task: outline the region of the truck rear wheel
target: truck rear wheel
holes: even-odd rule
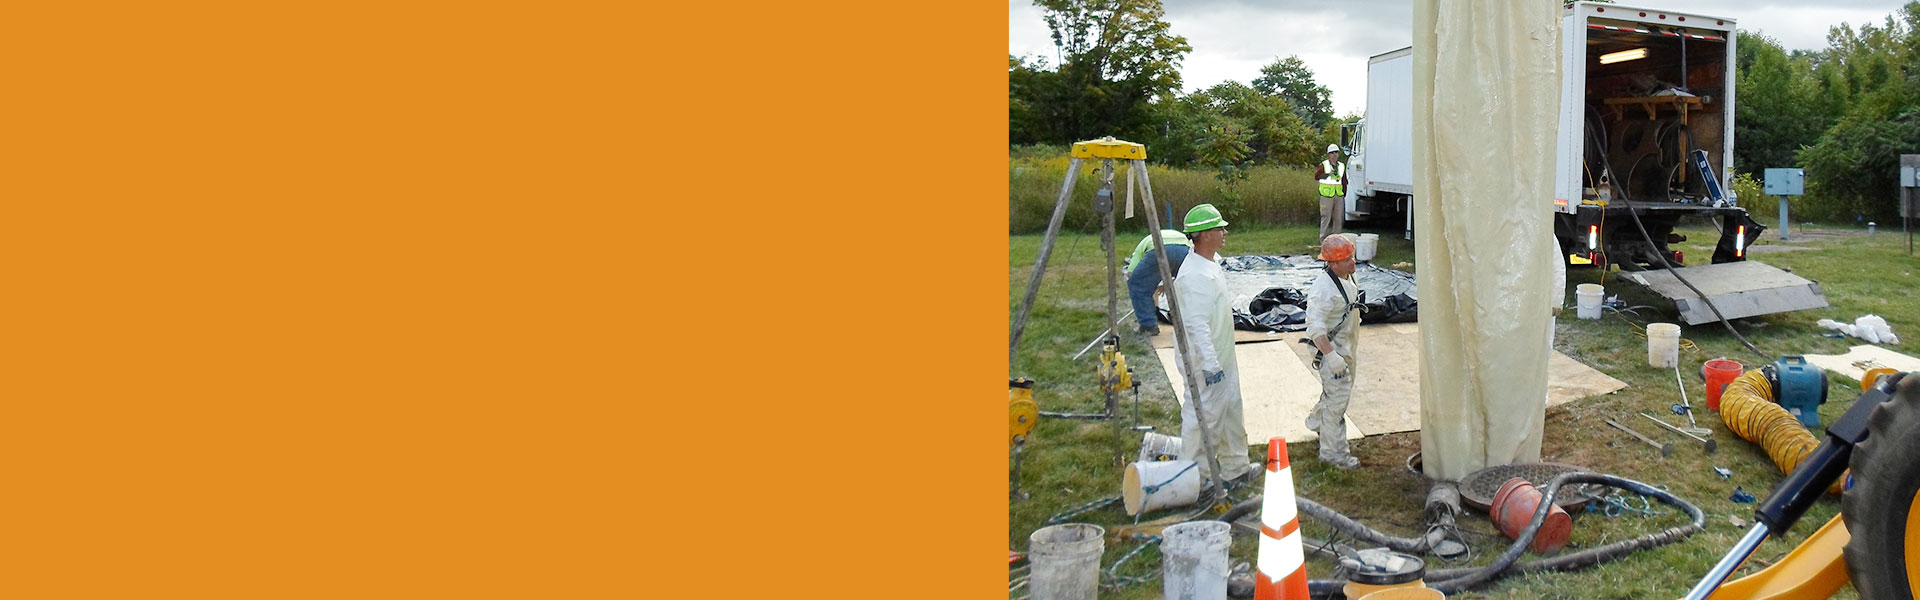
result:
[[[1910,374],[1901,381],[1893,398],[1875,409],[1868,419],[1868,437],[1854,449],[1850,464],[1855,485],[1842,495],[1842,515],[1851,537],[1844,550],[1848,571],[1862,599],[1913,599],[1920,595],[1920,445],[1914,442],[1920,439],[1920,374]]]

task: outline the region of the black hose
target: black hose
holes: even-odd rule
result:
[[[1372,529],[1334,510],[1302,496],[1295,496],[1296,505],[1300,513],[1328,525],[1361,541],[1387,547],[1396,551],[1413,554],[1427,554],[1434,545],[1444,538],[1444,532],[1436,530],[1423,537],[1405,537],[1392,535]],[[1263,499],[1263,495],[1257,495],[1228,509],[1218,520],[1228,522],[1234,522],[1260,508]]]
[[[1388,547],[1394,551],[1413,554],[1425,554],[1444,537],[1444,531],[1437,529],[1422,537],[1408,537],[1396,536],[1377,531],[1355,521],[1329,508],[1303,497],[1296,497],[1296,503],[1301,513],[1353,536],[1358,540]]]
[[[1670,544],[1705,529],[1705,514],[1697,507],[1665,491],[1643,483],[1615,476],[1580,472],[1568,472],[1558,476],[1544,488],[1542,497],[1531,520],[1518,537],[1493,563],[1483,567],[1427,571],[1426,585],[1447,594],[1454,594],[1488,582],[1506,573],[1531,543],[1549,512],[1560,489],[1568,484],[1593,484],[1617,488],[1648,496],[1686,512],[1692,519],[1689,524],[1664,530],[1636,538],[1553,558],[1520,563],[1516,570],[1520,572],[1582,568],[1610,560],[1634,551]],[[1396,538],[1366,528],[1343,516],[1326,522],[1361,539]],[[1336,594],[1346,582],[1333,579],[1309,580],[1309,590],[1316,598]],[[1303,513],[1310,501],[1299,498]],[[1346,526],[1366,531],[1349,531]]]
[[[1658,251],[1659,245],[1654,242],[1644,226],[1626,190],[1627,186],[1621,186],[1619,198],[1627,206],[1629,214],[1646,243],[1655,250],[1652,254],[1667,271],[1690,290],[1694,292],[1713,313],[1722,325],[1739,341],[1748,349],[1757,355],[1764,361],[1771,361],[1773,357],[1762,352],[1738,331],[1732,325],[1705,294],[1676,271],[1664,255]],[[1602,153],[1602,161],[1605,171],[1611,172],[1610,160]],[[1683,164],[1685,159],[1683,149]]]

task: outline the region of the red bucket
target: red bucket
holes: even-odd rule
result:
[[[1527,526],[1544,495],[1533,485],[1522,478],[1514,477],[1503,484],[1494,497],[1491,506],[1490,515],[1503,535],[1516,540]],[[1563,509],[1556,505],[1551,507],[1529,547],[1534,552],[1540,554],[1550,554],[1563,548],[1569,541],[1571,530],[1571,516]]]
[[[1743,365],[1736,361],[1722,358],[1706,361],[1703,366],[1702,373],[1705,379],[1705,386],[1707,394],[1706,406],[1708,410],[1717,412],[1720,408],[1720,399],[1724,388],[1743,373]]]

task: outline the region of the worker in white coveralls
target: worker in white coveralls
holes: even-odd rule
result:
[[[1322,389],[1320,398],[1307,417],[1306,426],[1319,435],[1319,459],[1338,468],[1351,469],[1359,466],[1359,460],[1350,454],[1346,434],[1346,414],[1351,395],[1357,344],[1357,329],[1360,324],[1360,291],[1352,276],[1356,268],[1353,243],[1346,236],[1335,234],[1323,238],[1319,257],[1326,265],[1310,286],[1307,296],[1306,317],[1306,335],[1318,352],[1316,365]]]
[[[1183,378],[1199,382],[1199,397],[1181,405],[1181,459],[1195,461],[1204,481],[1212,479],[1212,466],[1203,454],[1202,426],[1224,479],[1239,479],[1254,473],[1248,457],[1239,376],[1235,354],[1231,301],[1216,254],[1223,248],[1227,223],[1213,205],[1199,204],[1186,214],[1184,231],[1193,243],[1172,285],[1190,354],[1178,357]],[[1198,402],[1208,420],[1202,424],[1193,409]]]

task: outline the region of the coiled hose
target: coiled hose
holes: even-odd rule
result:
[[[1578,569],[1608,561],[1632,552],[1673,543],[1705,529],[1705,513],[1695,506],[1661,489],[1636,481],[1616,476],[1582,472],[1567,472],[1558,476],[1543,488],[1543,495],[1529,524],[1520,532],[1520,536],[1491,564],[1481,567],[1436,570],[1426,572],[1425,579],[1428,586],[1449,595],[1481,585],[1512,571],[1523,573],[1542,571]],[[1531,543],[1551,508],[1559,490],[1565,485],[1586,484],[1613,487],[1649,497],[1680,510],[1691,518],[1689,523],[1638,537],[1560,556],[1515,564]],[[1343,516],[1323,522],[1357,538],[1381,543],[1391,541],[1401,546],[1420,538],[1403,538],[1380,533]],[[1339,595],[1346,582],[1338,579],[1315,579],[1309,581],[1309,593],[1317,599]],[[1307,499],[1296,498],[1302,513],[1319,520],[1320,511],[1334,512],[1315,503],[1316,510],[1309,511]],[[1259,505],[1260,497],[1239,504],[1222,519],[1238,518],[1234,513],[1247,514],[1240,507]]]
[[[1820,440],[1806,429],[1794,416],[1773,401],[1772,390],[1761,370],[1752,370],[1746,372],[1727,385],[1721,395],[1721,417],[1728,428],[1742,438],[1761,446],[1783,475],[1790,473],[1820,445]],[[1839,494],[1844,489],[1844,476],[1826,490],[1831,494]]]

